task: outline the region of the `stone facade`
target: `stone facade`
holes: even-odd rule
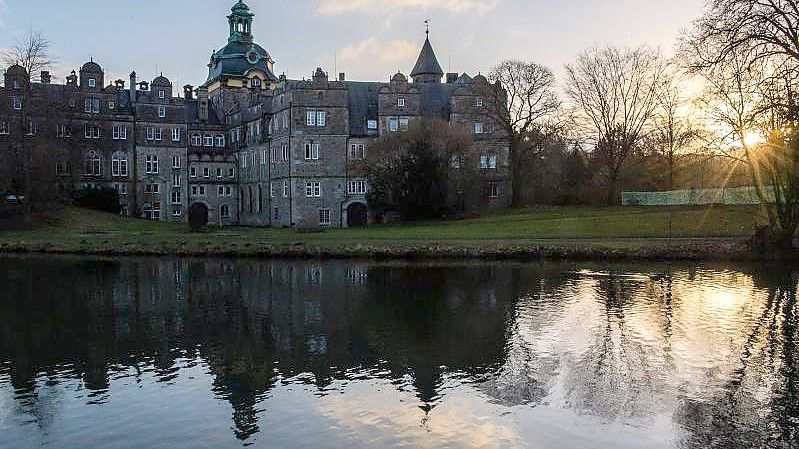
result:
[[[205,210],[210,224],[310,228],[361,225],[371,221],[367,211],[368,184],[352,167],[369,152],[370,145],[382,135],[403,131],[415,120],[440,119],[474,133],[473,155],[466,163],[479,164],[479,187],[453,173],[452,203],[463,211],[505,207],[510,201],[509,140],[485,114],[477,92],[489,83],[483,76],[448,74],[445,81],[430,41],[426,38],[410,81],[400,72],[386,82],[347,82],[343,73],[333,80],[320,68],[309,79],[297,80],[274,76],[274,62],[265,49],[255,44],[251,33],[254,14],[239,0],[228,19],[231,31],[227,46],[211,55],[208,80],[197,89],[184,85],[182,96],[176,96],[171,82],[161,75],[151,82],[139,82],[132,72],[127,89],[122,79],[106,86],[102,68],[92,60],[84,65],[77,76],[73,70],[64,85],[49,84],[49,75],[43,74],[41,83],[28,84],[25,70],[16,65],[7,70],[0,93],[0,153],[12,154],[22,143],[52,148],[54,166],[66,189],[87,186],[114,186],[120,193],[124,214],[153,220],[186,221],[190,207]],[[34,133],[27,133],[25,121],[39,124]]]

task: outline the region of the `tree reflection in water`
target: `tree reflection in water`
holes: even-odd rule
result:
[[[261,427],[274,392],[295,384],[313,388],[319,398],[342,393],[346,384],[384,378],[399,391],[414,390],[422,415],[420,426],[426,429],[438,406],[455,393],[482,396],[495,405],[520,414],[529,409],[559,409],[590,417],[601,426],[614,423],[663,433],[663,447],[796,447],[799,410],[797,361],[796,272],[777,268],[726,270],[649,265],[607,266],[591,264],[428,264],[272,261],[40,258],[0,258],[0,393],[8,383],[13,389],[14,413],[47,430],[62,411],[63,384],[79,379],[90,406],[107,406],[116,394],[114,379],[155,377],[168,390],[196,366],[208,369],[213,395],[231,404],[234,435],[245,443],[264,431]]]

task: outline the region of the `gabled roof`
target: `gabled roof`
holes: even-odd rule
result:
[[[422,75],[445,75],[438,61],[428,37],[425,41],[418,59],[414,68],[411,73],[411,77],[416,77]]]

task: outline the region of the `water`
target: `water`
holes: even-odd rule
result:
[[[776,266],[545,264],[426,264],[344,262],[16,257],[0,259],[0,448],[225,448],[229,447],[366,448],[384,447],[677,448],[799,447],[799,368],[797,364],[797,272]]]

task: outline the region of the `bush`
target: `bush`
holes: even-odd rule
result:
[[[75,204],[79,207],[100,211],[119,214],[121,209],[118,192],[114,189],[109,187],[101,187],[97,188],[85,187],[77,192],[75,200]]]

